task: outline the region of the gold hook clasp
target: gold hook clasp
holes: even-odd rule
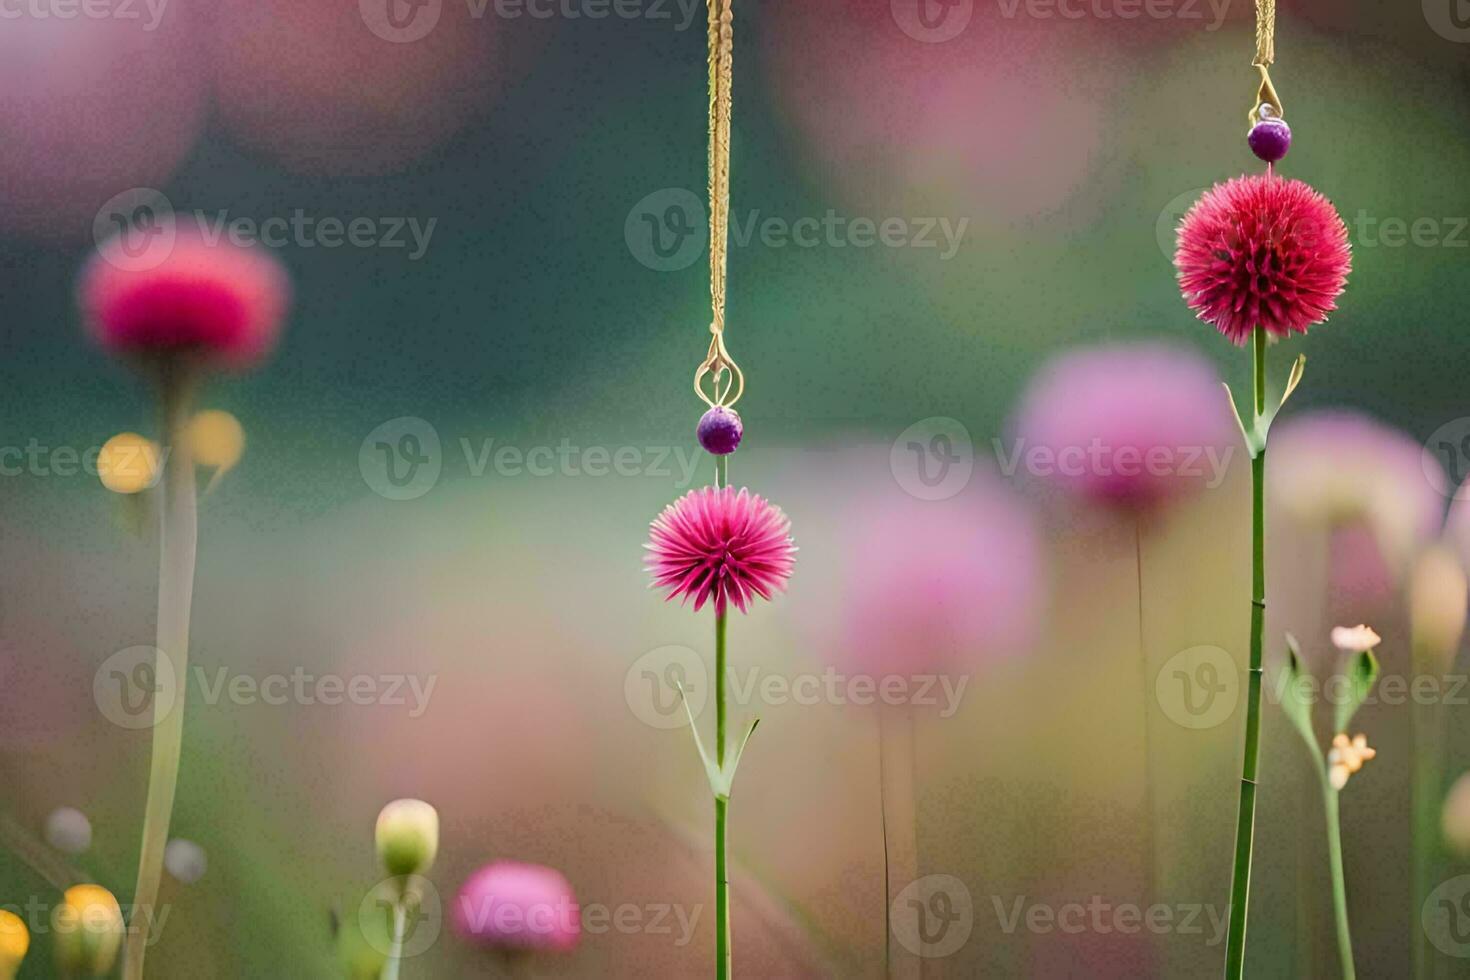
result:
[[[698,368],[694,378],[694,391],[710,407],[732,407],[743,394],[744,384],[743,372],[730,356],[723,342],[722,332],[714,330],[707,356]],[[705,388],[708,379],[708,392]]]
[[[1284,108],[1271,80],[1268,65],[1258,63],[1253,66],[1258,69],[1261,79],[1256,96],[1248,115],[1248,119],[1251,127],[1260,122],[1260,110],[1262,105],[1270,105],[1274,111],[1277,118],[1284,118]]]

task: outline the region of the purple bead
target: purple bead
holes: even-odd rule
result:
[[[1271,163],[1281,160],[1288,152],[1291,142],[1291,129],[1281,118],[1263,118],[1252,127],[1248,135],[1248,144],[1255,155],[1262,160]]]
[[[743,426],[739,415],[732,409],[721,406],[717,406],[708,410],[701,418],[697,427],[697,438],[702,447],[713,455],[727,455],[735,451],[741,440],[743,432]]]

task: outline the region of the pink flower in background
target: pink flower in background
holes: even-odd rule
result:
[[[724,615],[730,603],[745,613],[754,597],[768,599],[785,584],[792,571],[796,549],[789,535],[790,522],[781,510],[745,489],[707,487],[691,491],[666,508],[652,524],[646,568],[654,577],[653,587],[667,590],[667,598],[693,599],[696,612],[713,599],[716,614]]]
[[[879,675],[940,671],[982,659],[1002,658],[1024,652],[1034,642],[1045,601],[1045,574],[1041,544],[1028,509],[1004,486],[978,472],[960,495],[941,501],[917,500],[892,485],[859,494],[844,513],[839,532],[839,600],[831,611],[835,619],[828,627],[833,658],[847,668]]]
[[[482,867],[467,879],[456,896],[452,913],[455,928],[463,938],[481,945],[508,950],[566,951],[576,947],[580,934],[580,909],[569,882],[559,871],[545,866],[509,861],[499,861]]]
[[[1210,363],[1192,352],[1167,347],[1138,345],[1101,348],[1063,354],[1041,369],[1025,394],[1012,427],[1012,443],[1003,450],[1012,454],[1019,472],[1049,480],[1098,503],[1145,511],[1190,491],[1216,485],[1239,450],[1240,438],[1218,377]]]
[[[1267,491],[1270,505],[1283,519],[1276,524],[1289,539],[1304,534],[1326,535],[1325,541],[1297,541],[1293,551],[1305,546],[1325,551],[1333,586],[1347,598],[1366,603],[1390,595],[1418,551],[1441,531],[1445,501],[1425,472],[1424,448],[1411,436],[1361,413],[1334,410],[1303,413],[1281,422],[1271,432],[1272,465],[1268,469]]]
[[[1274,337],[1284,337],[1324,321],[1344,289],[1351,262],[1351,249],[1345,224],[1331,203],[1307,184],[1268,173],[1231,179],[1208,190],[1185,216],[1179,228],[1175,261],[1183,297],[1200,319],[1215,326],[1236,345],[1244,345],[1258,324]]]
[[[288,304],[289,282],[279,263],[262,249],[239,247],[225,240],[209,245],[198,231],[179,226],[174,242],[161,261],[149,268],[133,268],[106,242],[83,271],[79,286],[79,300],[93,335],[103,347],[116,353],[143,356],[189,355],[219,366],[245,368],[262,359],[275,345]]]

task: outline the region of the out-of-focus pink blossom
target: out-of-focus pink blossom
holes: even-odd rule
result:
[[[499,861],[480,868],[467,879],[455,897],[452,917],[456,930],[462,938],[483,946],[507,950],[536,951],[566,951],[574,948],[580,938],[580,911],[570,884],[559,871],[545,866],[511,861]]]
[[[1231,462],[1246,455],[1217,374],[1206,360],[1186,350],[1158,346],[1126,345],[1066,353],[1045,366],[1030,385],[1013,424],[1011,445],[1004,447],[1021,474],[1054,482],[1093,501],[1143,512],[1186,493],[1219,484]]]

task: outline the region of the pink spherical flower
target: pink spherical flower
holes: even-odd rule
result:
[[[580,933],[580,912],[570,884],[560,872],[545,866],[509,861],[498,861],[482,867],[467,879],[457,894],[452,912],[455,929],[465,939],[486,946],[509,950],[532,951],[566,951],[576,946]]]
[[[1020,471],[1056,483],[1095,502],[1141,512],[1222,480],[1240,439],[1218,376],[1209,362],[1190,351],[1152,345],[1128,345],[1063,354],[1044,367],[1029,386],[1012,427],[1011,452]]]
[[[1184,298],[1200,319],[1213,325],[1236,345],[1244,345],[1258,324],[1274,337],[1284,337],[1324,321],[1344,289],[1352,258],[1346,226],[1331,203],[1307,184],[1268,173],[1231,179],[1208,190],[1184,217],[1179,228],[1175,263]]]
[[[103,347],[116,353],[146,357],[190,356],[219,367],[245,368],[262,359],[275,345],[288,303],[289,283],[279,263],[261,249],[241,247],[222,239],[211,244],[198,231],[180,226],[162,258],[145,269],[129,262],[111,241],[104,243],[81,274],[78,297],[92,334]]]
[[[768,599],[783,586],[793,570],[796,549],[789,536],[790,522],[780,509],[745,489],[707,487],[691,491],[665,509],[652,524],[646,567],[654,577],[653,587],[668,590],[667,598],[693,599],[696,612],[712,599],[717,614],[723,615],[730,603],[745,613],[754,597]]]
[[[896,488],[871,489],[858,494],[842,516],[839,547],[842,559],[835,575],[841,596],[826,641],[830,659],[844,668],[880,676],[965,670],[979,662],[1000,660],[1027,652],[1036,641],[1045,605],[1047,578],[1041,540],[1029,509],[1009,488],[993,478],[977,472],[961,494],[941,501],[918,500]]]

